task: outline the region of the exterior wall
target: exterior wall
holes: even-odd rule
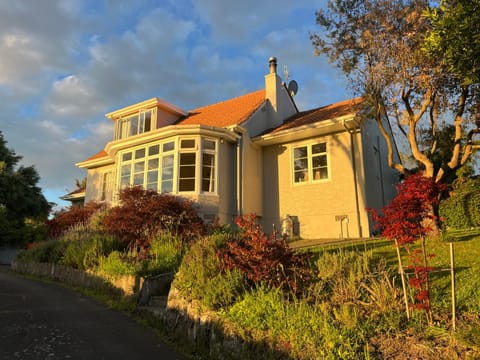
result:
[[[366,201],[364,187],[360,185],[365,181],[362,167],[358,165],[362,160],[361,149],[354,149],[355,163],[355,168],[352,162],[351,135],[347,131],[322,137],[307,139],[282,145],[274,145],[265,147],[263,152],[264,172],[264,183],[263,190],[264,208],[263,227],[268,233],[273,224],[278,231],[281,227],[281,218],[287,214],[293,217],[300,237],[305,239],[322,238],[341,238],[368,236],[370,231],[367,214],[365,208]],[[293,147],[314,142],[327,142],[327,148],[329,172],[329,179],[311,183],[303,183],[295,184],[293,180]],[[356,133],[354,142],[360,143],[360,135]],[[340,216],[347,216],[349,220],[339,221]],[[354,169],[358,178],[358,182],[354,182]]]
[[[368,208],[380,209],[389,203],[396,194],[396,186],[399,180],[399,175],[397,171],[389,167],[387,156],[387,145],[375,122],[372,120],[364,123],[362,127],[362,147],[365,154],[365,159],[364,163],[366,178],[365,184],[367,204]],[[397,152],[394,160],[399,161]]]
[[[242,213],[247,214],[254,213],[260,216],[263,214],[262,197],[262,179],[263,175],[262,168],[262,150],[256,146],[251,142],[249,137],[245,134],[243,138],[243,144],[242,148],[243,152],[242,173]]]
[[[93,168],[88,169],[87,174],[87,184],[85,198],[85,203],[92,201],[102,201],[102,195],[103,177],[104,173],[109,172],[115,173],[115,164],[106,166]],[[107,194],[107,201],[111,201],[114,194],[112,193],[113,189],[112,183],[110,186],[109,191]]]

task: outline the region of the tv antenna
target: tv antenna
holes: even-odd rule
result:
[[[295,96],[298,91],[298,85],[296,81],[295,80],[291,80],[288,84],[287,88],[289,92],[292,97]],[[287,66],[288,65],[284,65],[284,77],[286,82],[288,82],[289,78],[289,74]]]

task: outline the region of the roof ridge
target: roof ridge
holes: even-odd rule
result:
[[[265,91],[265,89],[261,89],[254,91],[241,95],[231,98],[223,100],[218,102],[192,109],[193,110],[188,110],[189,115],[190,114],[194,111],[195,111],[208,108],[210,107],[219,105],[227,102],[234,101],[247,96],[257,94],[263,91],[264,93]]]

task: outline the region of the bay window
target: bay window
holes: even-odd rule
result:
[[[132,185],[138,185],[148,189],[160,192],[195,192],[212,193],[216,192],[216,157],[217,145],[216,140],[200,137],[178,138],[167,141],[140,147],[123,152],[119,156],[120,161],[119,168],[119,184],[120,188]]]

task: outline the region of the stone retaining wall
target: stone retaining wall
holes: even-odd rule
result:
[[[108,279],[97,274],[61,265],[48,263],[22,262],[12,261],[12,269],[20,273],[34,275],[44,277],[53,280],[57,280],[69,285],[87,288],[101,288],[110,287],[119,291],[122,295],[131,296],[139,293],[144,281],[143,277],[133,276],[121,276],[115,279]]]

